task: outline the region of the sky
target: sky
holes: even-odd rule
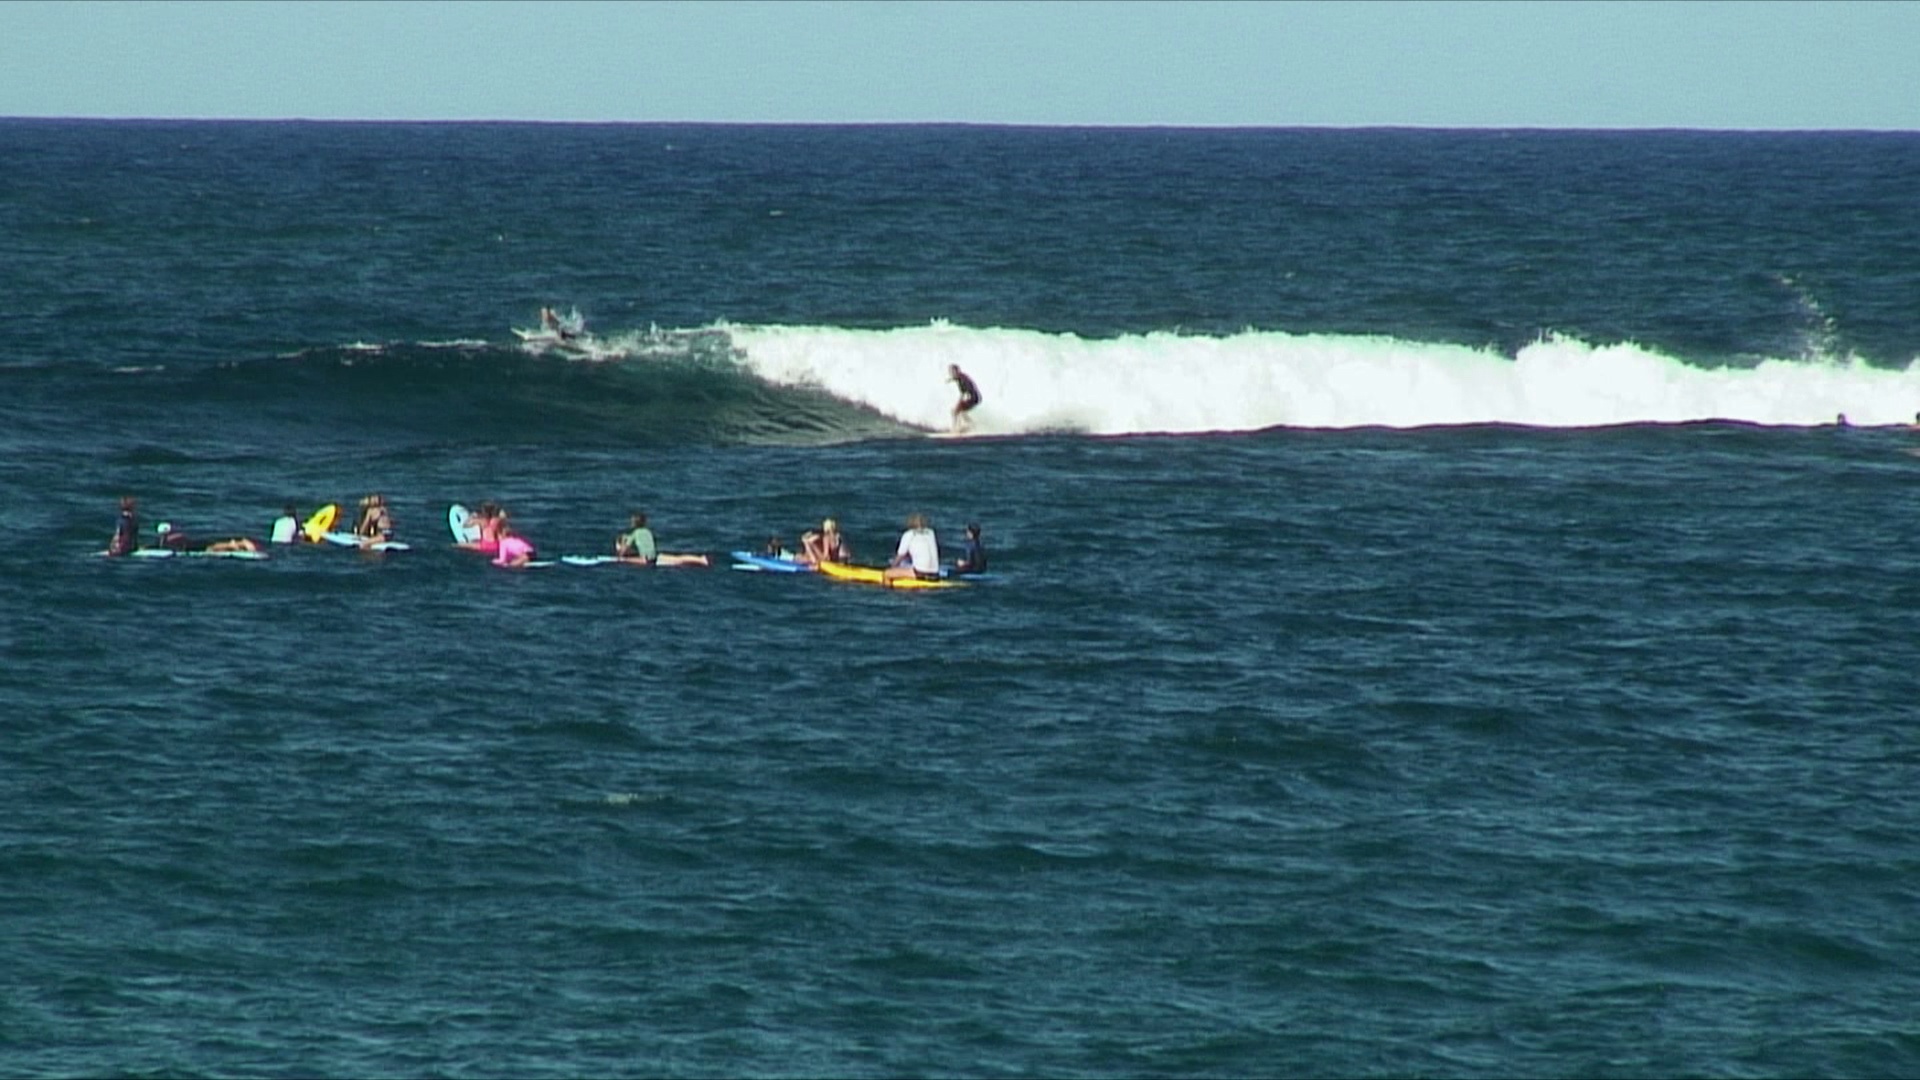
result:
[[[1355,2],[810,0],[673,2],[554,0],[108,2],[16,0],[0,4],[0,117],[48,117],[824,123],[923,122],[1116,126],[1354,126],[1920,130],[1920,0],[1738,0]]]

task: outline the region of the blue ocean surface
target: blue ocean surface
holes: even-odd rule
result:
[[[1920,1074],[1920,548],[1920,201],[1916,134],[1,121],[0,131],[0,581],[0,1073],[15,1076],[1884,1076]],[[728,554],[839,519],[861,564],[886,562],[910,513],[928,514],[950,561],[979,522],[994,574],[955,589],[899,590],[731,568]],[[122,497],[191,538],[264,537],[275,516],[385,494],[406,552],[297,544],[260,559],[102,557]],[[498,501],[551,566],[510,571],[452,545],[447,507]],[[710,553],[711,568],[567,564],[560,556],[604,554],[640,510],[666,551]],[[982,387],[967,435],[948,439],[952,364]],[[537,333],[542,306],[582,318],[570,341]]]

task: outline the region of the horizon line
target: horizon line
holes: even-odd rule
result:
[[[382,124],[428,126],[474,125],[604,127],[813,127],[817,128],[956,127],[1008,129],[1257,131],[1262,130],[1552,132],[1579,133],[1657,133],[1661,132],[1787,134],[1918,134],[1918,128],[1857,126],[1851,127],[1636,125],[1578,125],[1466,123],[1458,124],[1394,122],[1349,123],[1226,123],[981,121],[977,120],[729,120],[458,118],[390,118],[298,116],[269,117],[215,116],[40,114],[0,114],[0,122],[164,123],[197,124]]]

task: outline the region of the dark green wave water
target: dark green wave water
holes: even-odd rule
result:
[[[1442,1075],[1446,1076],[1899,1075],[1916,1072],[1915,826],[1916,440],[1906,428],[1702,423],[1555,428],[1499,424],[934,440],[843,395],[776,383],[698,349],[598,362],[523,351],[506,339],[542,303],[578,304],[606,329],[756,324],[867,330],[962,314],[966,325],[1089,335],[1263,325],[1419,342],[1524,341],[1543,312],[1600,344],[1612,329],[1705,371],[1720,353],[1788,359],[1798,323],[1757,268],[1794,261],[1838,343],[1897,373],[1914,328],[1899,311],[1912,206],[1879,197],[1911,149],[1900,137],[571,128],[0,124],[0,262],[14,333],[0,351],[0,495],[15,542],[0,552],[0,1069],[19,1075]],[[442,544],[447,503],[500,499],[544,553],[600,552],[638,507],[668,550],[723,552],[837,516],[862,562],[883,559],[909,512],[929,513],[951,555],[962,522],[985,525],[995,580],[913,595],[786,575],[601,566],[508,573]],[[299,548],[262,561],[99,559],[121,494],[198,535],[260,533],[284,503],[344,502],[384,491],[408,553]],[[1530,245],[1578,219],[1607,242],[1578,267]],[[1306,236],[1340,269],[1290,285],[1276,258]],[[500,259],[485,245],[508,225],[551,233]],[[1399,293],[1396,263],[1446,283]],[[812,214],[804,244],[767,235]]]

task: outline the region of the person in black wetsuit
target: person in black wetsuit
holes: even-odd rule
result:
[[[981,526],[976,523],[970,523],[965,526],[966,545],[964,554],[955,564],[953,569],[955,574],[979,574],[986,572],[987,562],[987,555],[981,535]]]
[[[975,381],[955,365],[950,363],[948,381],[956,384],[960,396],[952,410],[952,431],[962,431],[971,425],[967,414],[981,402],[981,395]]]
[[[123,556],[131,554],[138,546],[140,524],[134,498],[129,496],[121,498],[119,515],[114,533],[106,553],[111,556]]]

